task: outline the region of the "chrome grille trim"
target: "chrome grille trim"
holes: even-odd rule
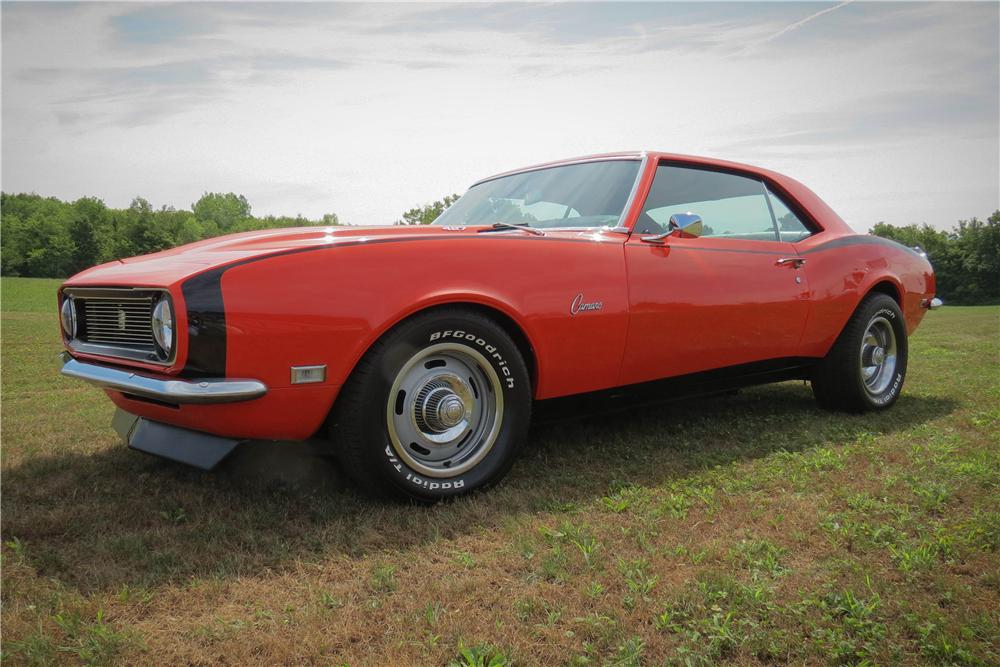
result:
[[[66,340],[67,347],[73,351],[168,366],[173,363],[174,351],[167,358],[155,342],[152,329],[152,312],[155,305],[161,298],[171,299],[167,290],[152,288],[81,288],[67,287],[62,290],[62,298],[73,298],[77,307],[79,323],[75,338]]]

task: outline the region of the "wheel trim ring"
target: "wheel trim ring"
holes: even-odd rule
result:
[[[859,360],[862,382],[867,393],[873,396],[877,396],[883,393],[890,385],[895,374],[897,363],[897,351],[896,334],[891,322],[884,317],[880,315],[873,318],[868,324],[862,337]],[[876,356],[882,356],[881,362],[874,362]]]
[[[492,450],[503,422],[504,408],[502,385],[498,373],[484,356],[470,347],[454,343],[441,343],[423,349],[414,354],[397,373],[386,402],[386,424],[391,446],[396,455],[411,468],[423,475],[436,478],[449,478],[459,476],[475,466]],[[438,468],[427,465],[416,459],[401,440],[396,428],[396,399],[401,386],[411,370],[431,357],[447,352],[465,362],[460,356],[468,357],[490,385],[493,401],[493,420],[483,432],[478,443],[471,443],[469,450],[457,465]],[[408,419],[411,411],[404,405],[402,418]],[[408,406],[411,399],[408,395],[406,399]],[[480,413],[482,407],[477,405]]]

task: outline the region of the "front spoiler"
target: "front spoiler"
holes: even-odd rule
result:
[[[243,440],[230,439],[168,425],[136,416],[118,408],[112,420],[112,426],[127,445],[132,449],[196,467],[208,471],[212,470],[228,456]]]
[[[179,379],[162,379],[136,372],[80,361],[63,351],[61,355],[61,374],[134,396],[174,404],[198,404],[227,403],[251,400],[267,394],[267,386],[258,380],[246,379],[205,379],[190,381]]]

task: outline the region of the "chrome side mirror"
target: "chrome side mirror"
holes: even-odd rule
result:
[[[670,217],[668,224],[668,231],[662,234],[657,235],[640,237],[641,241],[652,243],[662,243],[668,236],[675,235],[680,237],[695,238],[700,236],[703,232],[703,222],[700,216],[694,213],[688,212],[689,213],[675,214]]]

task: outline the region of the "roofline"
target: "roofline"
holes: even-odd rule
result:
[[[709,157],[658,151],[623,151],[616,152],[581,156],[546,162],[498,173],[475,181],[470,187],[489,181],[512,175],[561,166],[601,161],[622,160],[641,160],[646,157],[654,161],[667,160],[692,163],[731,169],[759,174],[776,175],[768,169],[753,165]]]
[[[661,161],[671,161],[736,172],[761,178],[777,187],[778,193],[788,195],[819,228],[830,232],[855,234],[854,230],[846,223],[817,195],[807,187],[793,178],[769,169],[748,164],[708,157],[656,151],[632,151],[591,155],[554,161],[508,171],[478,180],[471,187],[506,176],[566,165],[601,161],[620,160],[637,160],[655,164]],[[642,179],[647,169],[641,169],[636,179]]]

